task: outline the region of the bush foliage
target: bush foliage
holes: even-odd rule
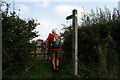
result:
[[[25,20],[20,18],[15,12],[16,11],[10,12],[9,9],[9,4],[5,3],[7,6],[6,10],[2,10],[2,61],[3,75],[5,74],[9,74],[18,73],[22,71],[31,65],[33,63],[31,63],[33,59],[32,58],[31,53],[33,50],[35,46],[30,43],[30,40],[38,36],[38,35],[35,34],[38,32],[33,32],[34,28],[35,30],[36,24],[34,19],[29,19]]]
[[[78,26],[78,49],[79,65],[79,69],[80,71],[82,67],[87,68],[89,68],[90,66],[91,72],[93,68],[98,68],[93,70],[97,70],[97,75],[95,76],[99,75],[98,73],[104,74],[105,75],[107,73],[111,74],[112,76],[113,77],[118,74],[117,69],[118,71],[118,65],[119,67],[118,60],[119,62],[118,58],[120,55],[120,49],[119,45],[120,33],[119,34],[120,26],[120,16],[117,10],[115,9],[114,9],[112,14],[108,8],[103,9],[105,10],[100,9],[96,9],[96,11],[92,10],[91,9],[91,13],[87,15],[85,15],[81,18],[82,22],[81,26]],[[72,50],[71,52],[72,46],[72,35],[71,28],[72,26],[68,27],[63,29],[66,31],[61,35],[64,37],[64,42],[63,47],[65,52],[65,56],[66,56],[68,60],[72,60]]]

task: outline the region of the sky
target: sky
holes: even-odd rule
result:
[[[38,35],[40,35],[41,36],[37,37],[34,39],[33,40],[41,39],[46,40],[49,34],[50,32],[51,34],[52,29],[56,29],[58,34],[61,34],[59,33],[64,31],[60,30],[66,26],[63,25],[69,26],[72,22],[72,20],[66,20],[66,17],[72,14],[72,10],[75,9],[77,10],[78,14],[78,22],[80,25],[80,18],[81,18],[83,14],[90,13],[90,12],[93,8],[94,11],[96,8],[100,8],[104,9],[105,6],[111,10],[112,12],[113,8],[118,8],[118,3],[120,0],[14,0],[14,4],[13,4],[13,0],[3,0],[5,1],[11,4],[11,5],[10,9],[12,10],[14,9],[20,17],[21,18],[25,19],[29,19],[31,18],[35,19],[37,23],[40,23],[40,25],[37,25],[36,29],[33,31],[38,31]],[[20,8],[20,12],[19,10]],[[14,8],[13,6],[14,5]]]

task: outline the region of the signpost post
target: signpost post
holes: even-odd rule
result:
[[[77,11],[76,9],[73,10],[73,14],[65,18],[68,19],[66,20],[73,19],[73,24],[72,35],[73,33],[72,40],[72,57],[73,61],[72,59],[73,63],[73,73],[76,77],[78,74],[78,31],[77,18]]]

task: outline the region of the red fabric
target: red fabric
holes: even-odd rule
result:
[[[47,39],[48,41],[52,42],[53,41],[53,37],[55,37],[51,34],[50,34]],[[50,47],[51,50],[61,50],[57,48],[54,48]],[[58,35],[60,39],[61,42],[61,38],[58,34],[54,33],[52,34],[57,35]]]

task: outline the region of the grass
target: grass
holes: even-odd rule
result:
[[[60,72],[55,74],[53,73],[50,61],[41,61],[43,62],[39,64],[32,68],[26,72],[25,71],[24,75],[20,75],[16,77],[19,78],[53,78],[57,79],[64,78],[72,78],[71,69],[70,71],[69,67],[65,66],[66,67],[62,66],[60,68]]]
[[[42,79],[44,78],[48,78],[46,79],[52,78],[53,80],[53,78],[58,80],[62,78],[63,79],[64,77],[64,79],[68,78],[66,79],[71,78],[77,78],[81,79],[81,80],[85,78],[85,79],[88,78],[95,78],[97,79],[102,77],[105,78],[107,77],[108,79],[110,76],[99,73],[98,69],[97,71],[97,65],[96,67],[94,66],[87,65],[87,68],[85,65],[81,65],[79,66],[78,75],[79,73],[78,77],[73,76],[72,71],[71,65],[70,62],[65,58],[63,56],[60,64],[60,72],[56,74],[53,73],[52,69],[51,62],[46,60],[42,61],[38,58],[36,61],[36,65],[35,65],[28,70],[26,71],[24,71],[19,74],[15,74],[13,75],[9,74],[5,74],[4,77],[5,78],[32,78],[30,79],[39,78],[37,79],[42,78]],[[113,78],[113,76],[110,77]]]
[[[42,78],[52,78],[56,79],[67,78],[73,78],[71,71],[71,69],[69,65],[67,64],[66,60],[62,59],[61,62],[60,69],[59,73],[55,73],[57,74],[53,73],[52,68],[51,62],[46,60],[43,60],[43,61],[38,58],[37,59],[34,66],[29,69],[30,70],[25,70],[22,72],[18,74],[7,74],[5,73],[3,77],[4,78],[34,78],[32,79],[37,78],[39,79],[40,78],[44,79]]]

